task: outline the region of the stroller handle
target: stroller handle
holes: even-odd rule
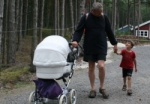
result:
[[[83,52],[83,48],[79,43],[78,46],[76,48],[78,47],[82,49]],[[72,42],[69,42],[69,46],[73,45],[72,44]]]
[[[69,46],[71,51],[73,54],[76,60],[78,58],[79,54],[79,46],[80,48],[79,44],[77,47],[73,47],[72,44],[72,42],[69,42]]]
[[[72,42],[69,42],[69,46],[72,45]]]

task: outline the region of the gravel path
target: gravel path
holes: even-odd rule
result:
[[[90,86],[87,74],[88,70],[86,69],[80,70],[76,70],[71,82],[70,87],[71,88],[73,88],[77,90],[77,104],[150,104],[150,46],[138,46],[134,48],[134,49],[137,55],[138,72],[136,74],[134,71],[133,76],[133,86],[132,84],[133,95],[131,96],[127,96],[126,93],[127,92],[121,91],[122,85],[122,74],[121,69],[119,66],[121,60],[121,56],[118,56],[112,53],[111,57],[108,59],[111,59],[112,62],[106,64],[106,75],[105,84],[108,94],[109,92],[110,98],[106,100],[102,98],[98,91],[99,85],[99,80],[97,76],[98,71],[96,68],[95,72],[96,74],[96,78],[95,82],[97,90],[97,94],[96,98],[92,99],[89,99],[88,96],[90,88]],[[10,94],[0,94],[0,104],[27,104],[27,102],[30,92],[34,90],[34,85],[32,84],[26,87],[22,88],[7,92]]]

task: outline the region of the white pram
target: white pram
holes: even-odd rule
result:
[[[34,54],[33,64],[36,66],[36,75],[38,79],[47,80],[56,80],[62,79],[66,87],[67,88],[62,88],[62,93],[60,93],[60,95],[54,99],[51,99],[52,100],[56,100],[60,103],[58,104],[67,104],[67,95],[70,94],[70,103],[72,104],[76,104],[76,90],[74,89],[69,89],[68,87],[74,71],[73,68],[74,65],[77,58],[79,54],[78,52],[78,48],[73,48],[70,42],[69,44],[66,39],[60,36],[56,35],[52,35],[45,38],[36,48]],[[38,91],[36,85],[35,91],[31,92],[29,98],[29,104],[45,104],[51,100],[49,99],[49,98],[41,96],[41,95]],[[66,78],[69,77],[68,79],[70,79],[67,82]]]

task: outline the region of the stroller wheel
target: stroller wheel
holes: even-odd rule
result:
[[[31,92],[28,100],[28,104],[34,104],[34,102],[35,92],[33,92],[35,91]]]
[[[59,100],[59,104],[67,104],[67,99],[66,95],[61,95],[60,99]]]
[[[70,92],[70,103],[72,104],[76,104],[76,102],[77,98],[75,89],[72,89]]]

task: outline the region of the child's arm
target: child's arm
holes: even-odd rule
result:
[[[113,53],[116,53],[118,55],[122,55],[122,54],[121,50],[120,52],[116,51]]]
[[[134,60],[135,70],[136,73],[137,71],[137,66],[136,57]]]

